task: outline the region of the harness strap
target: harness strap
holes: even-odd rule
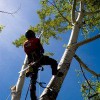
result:
[[[46,88],[46,87],[42,85],[47,84],[44,82],[40,82],[36,81],[36,83],[38,83],[42,88]]]

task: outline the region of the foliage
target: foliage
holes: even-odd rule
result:
[[[99,77],[95,77],[95,76],[90,77],[90,79],[87,79],[86,74],[85,76],[86,73],[85,69],[84,72],[81,71],[83,70],[75,70],[77,74],[78,79],[80,76],[81,78],[83,73],[84,73],[85,77],[85,81],[81,82],[79,79],[79,83],[81,83],[80,87],[81,85],[81,92],[84,99],[85,100],[100,100],[100,82]]]
[[[2,25],[0,25],[0,33],[4,28],[4,26]]]
[[[71,20],[71,12],[72,8],[73,0],[40,0],[41,6],[42,6],[40,10],[37,11],[37,15],[38,14],[41,21],[40,22],[40,23],[33,27],[30,27],[34,32],[39,33],[40,33],[41,30],[45,30],[44,31],[42,38],[42,42],[45,43],[49,44],[49,38],[51,37],[55,37],[53,38],[58,39],[60,38],[56,35],[62,33],[66,33],[68,29],[69,30],[72,29]],[[97,30],[95,29],[100,29],[100,13],[94,13],[98,10],[100,10],[100,5],[99,7],[100,3],[99,0],[84,0],[84,14],[87,12],[92,12],[93,12],[93,13],[89,15],[89,13],[86,15],[84,15],[83,21],[83,26],[81,27],[83,35],[84,35],[86,38],[88,34],[92,31]],[[25,41],[21,41],[23,37],[20,38],[15,42],[14,43],[17,47],[21,45],[23,44],[20,44],[24,42]],[[76,2],[76,18],[77,16],[77,11],[79,11],[79,4],[80,0],[76,0],[77,4]],[[17,43],[18,42],[20,43]]]
[[[48,2],[48,0],[41,0],[41,2],[42,8],[39,10],[37,12],[41,21],[41,22],[34,27],[29,28],[37,33],[41,33],[40,32],[43,28],[44,32],[42,38],[44,39],[42,40],[43,42],[48,44],[50,36],[51,37],[55,37],[53,38],[58,39],[60,38],[56,35],[60,33],[64,33],[68,30],[71,29],[71,25],[68,25],[68,23],[61,15],[61,14],[66,18],[69,20],[71,20],[70,15],[71,17],[71,13],[70,10],[72,9],[71,4],[70,6],[68,2],[65,1],[67,0],[59,1],[61,2],[60,4],[58,0],[56,3],[56,6],[58,7],[56,8],[57,7],[54,7],[53,5]],[[60,11],[60,14],[58,10],[56,9],[58,8]],[[21,37],[19,40],[20,42]],[[52,2],[51,0],[50,2]]]
[[[84,100],[88,100],[91,99],[91,100],[100,100],[100,81],[96,80],[96,81],[93,81],[93,80],[88,80],[89,81],[89,83],[91,85],[91,87],[88,84],[86,81],[81,84],[81,92],[82,92],[82,96],[84,97]],[[91,88],[92,87],[92,88]]]
[[[98,0],[84,0],[85,2],[85,11],[87,12],[91,12],[89,16],[89,13],[87,13],[88,15],[83,17],[85,18],[83,19],[84,21],[85,22],[83,27],[82,28],[83,32],[83,36],[84,34],[86,38],[88,34],[98,29],[100,29],[100,1]],[[94,13],[97,11],[99,10],[99,12],[98,13]]]
[[[23,46],[23,44],[26,39],[24,35],[23,35],[18,39],[16,39],[13,43],[15,46],[16,44],[16,48],[17,47]],[[20,40],[20,41],[19,42],[19,40]]]

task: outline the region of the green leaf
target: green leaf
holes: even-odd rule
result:
[[[12,42],[15,46],[16,44],[16,48],[17,47],[23,46],[23,44],[26,40],[25,36],[23,35],[18,39],[17,39],[13,42]]]
[[[1,25],[0,26],[0,33],[4,28],[6,26]]]

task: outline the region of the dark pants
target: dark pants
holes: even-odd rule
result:
[[[38,66],[32,66],[34,67],[33,72],[30,76],[31,79],[30,84],[30,94],[31,100],[37,100],[36,93],[36,82],[38,75],[38,70],[39,66],[37,65],[50,65],[52,70],[52,75],[56,75],[57,73],[57,65],[58,65],[56,60],[53,59],[47,56],[42,56],[40,59],[39,64],[36,65]]]

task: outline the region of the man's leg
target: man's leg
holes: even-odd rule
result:
[[[37,100],[36,93],[36,82],[38,74],[38,72],[34,73],[33,72],[30,76],[31,80],[30,81],[30,94],[31,100]]]
[[[52,73],[52,75],[56,75],[57,73],[57,68],[58,64],[56,60],[47,56],[43,56],[40,61],[40,64],[43,65],[51,65]]]

